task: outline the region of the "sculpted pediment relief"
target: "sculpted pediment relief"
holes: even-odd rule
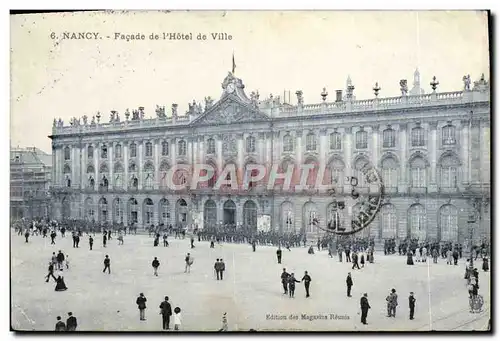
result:
[[[202,116],[192,123],[197,125],[214,124],[225,124],[249,122],[258,121],[269,120],[269,117],[257,109],[229,97],[223,101],[218,103]]]

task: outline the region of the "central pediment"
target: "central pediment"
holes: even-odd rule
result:
[[[230,94],[225,96],[211,108],[207,110],[204,114],[193,121],[191,125],[218,125],[235,124],[263,121],[267,121],[271,120],[268,116],[250,103],[245,103],[239,99],[236,95]]]

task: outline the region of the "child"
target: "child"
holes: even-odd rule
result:
[[[69,269],[69,257],[70,256],[66,255],[65,260],[66,269]]]
[[[174,310],[174,330],[178,331],[180,327],[182,318],[181,315],[181,309],[178,307],[177,306]]]

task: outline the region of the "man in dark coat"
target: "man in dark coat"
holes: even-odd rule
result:
[[[60,249],[57,255],[57,264],[58,270],[64,269],[63,268],[63,264],[65,257],[63,253],[62,253]]]
[[[58,321],[55,326],[55,331],[60,331],[58,332],[66,331],[66,327],[65,323],[61,321],[61,317],[59,316],[57,316],[57,321]]]
[[[103,247],[106,247],[107,238],[106,231],[104,231],[103,236]]]
[[[409,301],[409,305],[410,315],[409,319],[412,320],[414,319],[414,315],[415,305],[416,300],[413,295],[415,294],[412,292],[410,292]]]
[[[223,260],[224,259],[220,259],[220,279],[223,280],[223,274],[225,270],[225,264]]]
[[[103,274],[108,268],[108,274],[110,274],[110,259],[108,255],[105,255],[104,264]]]
[[[93,243],[94,241],[92,237],[93,236],[89,236],[89,242],[90,250],[92,250]]]
[[[368,312],[369,309],[371,308],[368,301],[367,294],[368,293],[364,293],[364,294],[360,301],[361,311],[361,322],[366,325],[367,324],[366,320]]]
[[[352,256],[352,260],[353,264],[352,269],[355,269],[356,266],[358,270],[359,269],[360,269],[358,262],[358,254],[355,252],[353,252]]]
[[[145,314],[146,304],[147,300],[143,293],[140,293],[139,297],[137,298],[136,303],[140,312],[140,320],[142,321],[146,320],[145,318]]]
[[[288,279],[290,275],[286,272],[286,268],[283,268],[283,271],[281,275],[281,281],[283,286],[284,292],[284,294],[287,294],[288,292]]]
[[[46,282],[50,282],[49,281],[51,275],[53,279],[55,280],[53,281],[57,281],[55,276],[54,275],[54,267],[52,262],[49,262],[48,273],[46,277]]]
[[[50,235],[51,241],[51,245],[53,245],[54,244],[55,246],[55,239],[57,235],[55,231],[56,230],[53,230]]]
[[[24,236],[25,236],[25,242],[28,243],[28,239],[30,235],[29,230],[27,229]]]
[[[309,276],[307,271],[305,271],[305,274],[301,280],[301,281],[305,281],[304,282],[306,294],[306,298],[310,297],[309,290],[311,279],[311,277]]]
[[[168,296],[165,296],[165,300],[160,304],[159,308],[161,309],[160,313],[162,316],[162,320],[163,330],[169,330],[170,318],[171,314],[172,316],[172,311],[170,303],[167,301],[169,300]]]
[[[347,291],[347,297],[352,297],[351,294],[351,289],[353,285],[353,281],[350,272],[349,271],[346,279]]]
[[[279,247],[277,251],[276,252],[277,256],[278,264],[281,264],[282,255],[282,251],[280,247]]]
[[[458,265],[458,262],[459,254],[456,248],[455,248],[452,254],[454,262],[454,265]]]
[[[289,296],[290,298],[294,298],[295,284],[296,283],[300,283],[300,281],[299,281],[294,277],[294,273],[291,273],[288,278],[288,288]]]
[[[158,276],[158,267],[160,266],[160,262],[158,261],[157,257],[154,257],[154,260],[152,262],[152,266],[154,270],[154,275],[157,276]]]
[[[214,269],[216,273],[216,276],[217,280],[220,280],[220,275],[221,267],[220,260],[218,259],[216,259],[216,261],[214,265]]]
[[[66,330],[69,331],[75,331],[77,327],[77,319],[73,316],[72,312],[68,312],[68,316],[69,316],[66,322]]]

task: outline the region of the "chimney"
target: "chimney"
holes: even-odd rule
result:
[[[336,102],[342,102],[342,90],[336,90]]]

